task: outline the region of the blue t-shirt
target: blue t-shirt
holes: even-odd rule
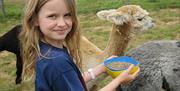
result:
[[[37,91],[85,91],[86,89],[84,82],[82,79],[81,73],[72,60],[66,48],[63,48],[61,49],[42,42],[40,44],[40,49],[42,56],[41,56],[37,59],[36,64],[35,70],[36,70],[35,89]]]

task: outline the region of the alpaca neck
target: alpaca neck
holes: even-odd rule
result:
[[[114,24],[110,35],[110,40],[109,38],[108,44],[104,51],[104,52],[106,55],[107,56],[115,55],[120,56],[124,54],[124,52],[128,45],[128,43],[130,39],[131,24],[125,24],[121,26],[118,26]]]

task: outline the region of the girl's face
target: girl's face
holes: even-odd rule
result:
[[[67,6],[64,0],[50,0],[45,4],[43,5],[45,6],[42,6],[38,14],[38,20],[37,24],[39,27],[41,32],[43,33],[45,41],[46,41],[51,44],[55,46],[59,46],[60,41],[62,43],[65,38],[66,38],[67,34],[71,31],[72,27],[72,19],[70,11]]]

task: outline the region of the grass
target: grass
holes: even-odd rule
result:
[[[22,12],[24,5],[23,7],[24,3],[23,5],[23,0],[4,0],[5,4],[6,17],[5,15],[4,17],[1,11],[1,8],[0,11],[0,35],[1,35],[11,28],[15,25],[19,24],[21,22],[22,14],[23,10]]]
[[[138,35],[132,39],[127,50],[128,50],[142,44],[143,43],[148,41],[157,40],[180,40],[180,1],[178,0],[141,0],[141,3],[137,0],[130,0],[132,5],[133,4],[137,4],[148,10],[153,18],[156,20],[156,25],[154,28],[142,35]],[[98,19],[95,14],[98,11],[102,9],[118,8],[118,7],[123,5],[121,0],[77,0],[77,5],[80,21],[82,32],[83,36],[84,35],[91,41],[100,48],[104,49],[108,40],[110,31],[112,26],[111,23]],[[14,84],[16,67],[15,66],[15,55],[7,52],[1,52],[0,55],[0,91],[21,91],[21,86],[17,86]],[[0,12],[0,36],[7,32],[10,29],[14,26],[21,23],[23,8],[23,4],[24,6],[23,0],[4,0],[5,2],[5,7],[7,15],[4,17]],[[103,84],[106,84],[110,81],[104,81]],[[27,85],[26,88],[32,88]]]

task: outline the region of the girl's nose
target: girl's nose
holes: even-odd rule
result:
[[[61,18],[62,19],[58,19],[57,24],[57,26],[62,27],[66,25],[65,19]]]

